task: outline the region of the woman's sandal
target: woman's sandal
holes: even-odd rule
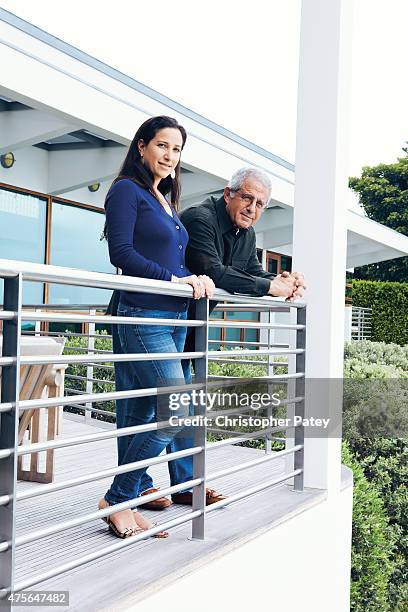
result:
[[[118,537],[124,539],[132,536],[142,532],[143,530],[139,527],[126,527],[122,532],[112,521],[110,515],[101,518],[108,526],[111,531]],[[98,510],[105,509],[111,505],[103,498],[98,503]]]
[[[118,537],[123,539],[135,535],[137,535],[157,525],[157,523],[153,523],[153,524],[147,527],[143,527],[137,524],[136,517],[134,517],[137,527],[126,527],[123,531],[119,530],[115,524],[112,521],[109,515],[107,516],[101,518],[108,526],[111,531]],[[98,510],[105,509],[111,505],[103,498],[98,502]],[[167,531],[162,531],[150,536],[156,538],[167,538],[169,534]]]
[[[134,517],[136,522],[137,523],[139,528],[143,531],[147,531],[147,530],[157,526],[158,524],[155,522],[151,523],[148,527],[146,524],[148,521],[141,515],[136,511],[134,511],[134,514],[137,514],[145,523],[145,526],[138,524],[136,516]],[[168,531],[161,531],[154,534],[151,537],[162,539],[166,538],[170,535]]]

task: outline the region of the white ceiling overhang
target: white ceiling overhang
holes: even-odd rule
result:
[[[209,193],[220,192],[234,171],[245,165],[257,166],[269,174],[273,188],[273,200],[256,227],[258,246],[291,255],[294,185],[294,167],[288,162],[218,125],[202,116],[33,26],[0,8],[0,42],[1,64],[0,98],[16,103],[12,110],[0,113],[0,129],[3,135],[1,153],[7,150],[34,151],[35,155],[30,157],[30,164],[34,163],[36,155],[47,156],[44,192],[75,199],[79,190],[96,181],[106,184],[100,193],[101,201],[109,183],[117,173],[125,146],[129,144],[138,125],[148,117],[157,114],[172,114],[187,128],[188,144],[183,152],[183,206],[199,202]],[[408,238],[352,211],[348,211],[346,220],[348,233],[347,264],[348,268],[408,255]],[[44,144],[60,139],[75,141],[79,134],[89,142],[72,143],[71,149]],[[7,102],[1,102],[0,112],[7,107]],[[30,184],[15,183],[22,187],[33,188]],[[92,141],[104,140],[100,148]]]

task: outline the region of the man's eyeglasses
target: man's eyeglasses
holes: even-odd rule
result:
[[[262,200],[257,200],[256,197],[250,194],[241,191],[241,189],[233,190],[231,188],[230,193],[238,194],[240,199],[248,206],[252,205],[255,201],[255,203],[257,210],[261,211],[265,209],[267,205],[267,202],[263,202]]]

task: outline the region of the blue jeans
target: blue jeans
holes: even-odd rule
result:
[[[113,326],[113,349],[115,353],[183,352],[187,327],[168,325],[121,325]],[[116,391],[189,383],[191,382],[191,373],[189,365],[181,364],[181,360],[172,360],[156,361],[115,362]],[[193,438],[179,435],[181,428],[173,427],[118,438],[118,465],[158,456],[165,447],[168,453],[193,447]],[[117,400],[116,404],[117,426],[119,428],[150,423],[157,421],[157,396]],[[145,468],[117,475],[105,497],[111,505],[136,497],[142,492],[152,487],[154,483]],[[118,316],[137,317],[186,319],[188,313],[146,309],[126,305],[120,302],[118,309]],[[192,456],[168,462],[171,486],[192,479]],[[190,413],[191,407],[186,407],[184,414],[180,408],[175,414],[180,417]],[[163,420],[167,417],[163,413],[158,420]]]

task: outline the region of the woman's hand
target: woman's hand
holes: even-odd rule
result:
[[[211,298],[213,297],[215,289],[215,285],[212,279],[206,275],[199,275],[198,278],[204,285],[205,287],[205,293],[206,297]]]
[[[193,275],[185,277],[177,278],[176,282],[181,283],[189,284],[193,289],[193,296],[195,299],[199,299],[206,296],[206,297],[210,298],[214,295],[215,286],[211,278],[205,275]]]

